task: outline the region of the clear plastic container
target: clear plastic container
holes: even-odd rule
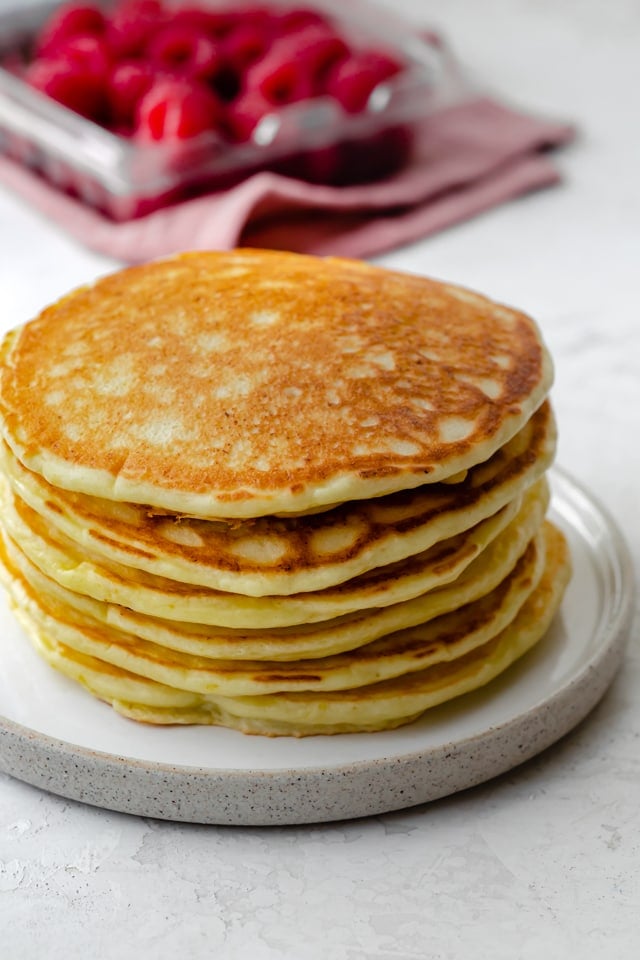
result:
[[[375,45],[399,56],[406,68],[374,90],[364,111],[348,115],[330,97],[318,97],[280,107],[262,118],[248,143],[232,144],[213,131],[180,141],[145,143],[110,132],[28,86],[9,65],[25,54],[41,25],[56,3],[0,13],[0,149],[13,159],[32,168],[56,186],[116,220],[128,220],[197,193],[223,189],[260,170],[269,169],[309,181],[343,184],[371,181],[391,173],[409,160],[425,119],[451,98],[454,82],[441,49],[411,26],[375,5],[357,0],[346,3],[315,0],[307,5],[329,15],[343,36],[357,46]],[[199,0],[199,5],[222,8],[232,6],[231,0]],[[268,0],[268,7],[287,8],[284,0]]]

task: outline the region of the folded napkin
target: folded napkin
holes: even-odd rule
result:
[[[571,126],[532,117],[483,96],[450,106],[428,118],[422,150],[405,169],[382,181],[364,185],[337,187],[309,184],[270,172],[257,173],[231,189],[185,201],[129,222],[116,223],[58,190],[28,169],[0,156],[0,181],[22,196],[88,247],[121,261],[138,262],[187,249],[229,249],[240,245],[364,258],[372,256],[433,233],[529,191],[557,183],[559,175],[548,157],[548,149],[571,140]]]

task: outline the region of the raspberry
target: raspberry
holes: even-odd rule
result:
[[[379,75],[379,83],[401,72],[402,66],[398,61],[382,51],[376,50],[366,50],[361,55],[363,62]]]
[[[176,27],[172,25],[161,30],[149,41],[147,52],[147,57],[155,67],[191,79],[205,79],[213,74],[219,64],[220,55],[216,43],[207,35],[188,26]]]
[[[267,7],[259,6],[246,6],[236,10],[236,19],[234,25],[244,24],[248,24],[269,34],[273,33],[274,15]]]
[[[203,33],[214,38],[224,37],[235,24],[239,15],[231,11],[214,11],[195,6],[180,6],[172,11],[171,24],[178,28],[187,27]]]
[[[297,31],[310,26],[320,26],[329,27],[329,20],[318,11],[308,8],[300,7],[283,13],[277,17],[277,32],[282,35],[292,31]]]
[[[326,92],[337,100],[347,112],[354,113],[366,108],[370,95],[377,86],[399,72],[401,68],[397,62],[384,54],[372,51],[366,51],[342,60],[331,68],[326,79]]]
[[[70,2],[62,5],[51,15],[42,28],[37,39],[36,49],[39,56],[49,56],[55,53],[60,45],[70,38],[80,34],[90,34],[99,35],[104,31],[105,23],[105,17],[101,10],[91,5],[81,5],[74,2]]]
[[[106,27],[106,36],[108,44],[116,59],[139,56],[143,54],[149,41],[161,27],[167,24],[168,16],[159,0],[121,0],[112,13]]]
[[[103,118],[105,104],[104,87],[102,80],[80,63],[73,64],[69,59],[61,58],[43,58],[35,61],[27,68],[25,79],[31,86],[58,102],[81,115],[98,122]]]
[[[224,129],[229,139],[239,143],[249,141],[260,120],[274,108],[257,90],[251,90],[240,96],[228,107],[224,123]]]
[[[108,94],[112,125],[122,132],[130,131],[133,127],[137,105],[140,100],[153,84],[155,77],[155,72],[149,64],[141,60],[122,61],[113,68],[108,81]]]
[[[108,49],[105,42],[102,38],[89,34],[85,34],[72,37],[59,46],[57,53],[57,58],[66,60],[85,69],[96,77],[105,81],[110,69],[110,59]]]
[[[176,78],[162,78],[157,80],[139,102],[137,109],[136,135],[142,139],[156,141],[187,139],[214,127],[220,116],[220,105],[214,94],[203,85]]]
[[[229,33],[222,43],[222,55],[235,70],[241,72],[265,55],[269,46],[269,39],[259,27],[247,22],[237,26]]]
[[[323,92],[325,79],[332,66],[350,55],[350,51],[345,41],[329,28],[322,26],[310,26],[303,29],[291,32],[274,43],[272,50],[273,55],[289,61],[302,62],[311,82],[313,92]]]
[[[312,82],[305,65],[301,64],[299,60],[283,59],[281,54],[273,47],[270,52],[247,71],[246,78],[246,87],[248,91],[257,91],[271,104],[280,105],[308,98],[312,93]]]
[[[327,15],[300,0],[283,8],[260,5],[260,0],[218,0],[210,6],[201,0],[111,0],[108,5],[101,0],[65,2],[48,20],[34,48],[39,51],[25,78],[34,87],[73,110],[125,136],[135,135],[141,141],[173,141],[175,155],[186,156],[191,146],[176,148],[174,143],[212,130],[236,143],[262,139],[261,120],[286,105],[328,94],[349,114],[365,110],[373,90],[402,69],[402,65],[376,48],[354,52]],[[390,166],[404,150],[397,136],[316,148],[299,146],[281,165],[282,169],[319,182],[343,183],[346,166],[365,176]]]

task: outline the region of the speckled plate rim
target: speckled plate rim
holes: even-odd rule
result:
[[[29,784],[73,800],[129,814],[194,823],[253,826],[325,822],[379,814],[432,801],[486,781],[537,755],[570,731],[594,708],[609,686],[623,659],[633,613],[634,585],[632,562],[625,541],[608,512],[583,486],[557,466],[551,472],[553,493],[552,514],[568,534],[581,537],[571,517],[588,517],[600,532],[599,551],[582,536],[582,547],[609,578],[610,585],[604,618],[595,626],[593,651],[555,691],[506,721],[480,729],[472,735],[421,750],[331,765],[258,770],[220,769],[153,762],[98,751],[35,731],[13,720],[0,716],[0,769]],[[445,706],[446,710],[455,710],[482,691]],[[513,682],[508,678],[498,679],[490,688],[502,682]]]

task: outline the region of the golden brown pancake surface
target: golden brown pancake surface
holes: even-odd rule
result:
[[[0,468],[6,475],[14,492],[45,519],[52,534],[61,533],[83,548],[86,554],[180,581],[253,596],[284,595],[318,590],[348,581],[353,584],[354,577],[417,554],[476,525],[509,504],[515,508],[518,495],[548,468],[555,450],[556,432],[550,405],[545,401],[525,426],[489,460],[468,470],[462,482],[431,484],[367,501],[354,501],[311,515],[226,522],[150,513],[144,505],[120,503],[57,489],[23,466],[0,440]]]
[[[490,456],[525,423],[546,395],[551,381],[551,364],[533,320],[460,288],[351,261],[258,251],[192,253],[125,270],[72,293],[5,339],[0,367],[0,415],[4,437],[22,462],[59,487],[203,517],[248,517],[311,509],[439,481]]]

